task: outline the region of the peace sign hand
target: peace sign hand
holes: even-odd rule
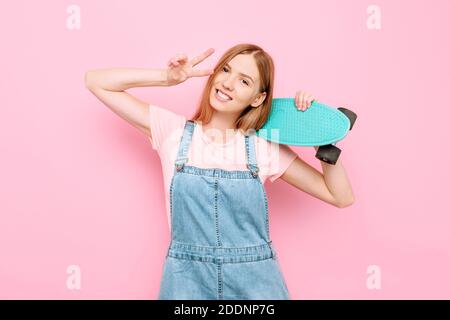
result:
[[[210,48],[200,55],[194,58],[190,61],[188,61],[188,57],[184,54],[179,54],[171,58],[168,63],[167,76],[167,82],[169,86],[178,84],[183,82],[187,79],[191,77],[197,77],[208,76],[212,74],[215,70],[197,70],[193,68],[196,65],[204,60],[214,52],[214,48]]]

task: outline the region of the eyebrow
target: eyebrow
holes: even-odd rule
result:
[[[253,83],[254,81],[250,76],[243,73],[238,72],[240,73],[239,74],[250,79],[250,81],[251,79]],[[231,69],[232,69],[230,65],[227,63],[224,65],[227,66]]]

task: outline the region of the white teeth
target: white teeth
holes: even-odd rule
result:
[[[231,100],[229,97],[221,93],[220,90],[217,90],[217,92],[218,96],[222,98],[222,99]]]

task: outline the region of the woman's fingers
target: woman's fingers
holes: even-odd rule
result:
[[[296,94],[295,99],[295,104],[297,108],[298,109],[303,111],[310,107],[313,101],[315,101],[315,99],[312,95],[308,94],[307,93],[302,91],[298,91]]]
[[[184,54],[177,54],[176,56],[171,58],[168,63],[168,65],[169,67],[174,66],[179,66],[181,64],[186,62],[187,60],[187,56]]]
[[[300,94],[302,93],[298,92],[297,91],[295,98],[295,102],[297,109],[300,109],[301,106],[300,101]]]
[[[200,55],[194,58],[190,61],[188,65],[189,69],[181,68],[179,73],[184,72],[186,77],[198,77],[209,76],[214,73],[214,69],[196,70],[192,67],[204,60],[214,52],[214,48],[210,48],[204,52]],[[168,61],[169,68],[173,68],[176,67],[181,66],[188,62],[188,57],[184,54],[177,54]]]
[[[196,77],[200,77],[212,75],[211,74],[215,71],[211,69],[207,69],[205,70],[193,70],[191,74],[191,76]]]
[[[309,108],[311,106],[312,102],[314,99],[315,98],[311,95],[308,95],[306,98],[306,107]]]
[[[300,97],[300,107],[303,112],[305,105],[305,100],[304,102],[305,96],[303,92],[301,92]]]
[[[210,48],[198,56],[192,59],[192,66],[194,66],[198,64],[200,62],[204,60],[214,52],[214,49],[212,48]]]
[[[169,67],[174,66],[178,66],[181,64],[185,63],[189,60],[188,59],[187,55],[183,54],[177,54],[169,60],[168,65]],[[204,52],[200,55],[192,59],[191,64],[192,62],[192,66],[194,66],[205,59],[209,56],[214,52],[214,48],[210,48]],[[202,72],[210,72],[210,70],[205,70]]]
[[[185,63],[183,62],[187,61],[187,56],[183,54],[181,54],[176,57],[176,62],[181,63]]]

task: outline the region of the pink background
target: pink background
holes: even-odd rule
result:
[[[355,205],[342,209],[335,208],[298,190],[281,180],[266,184],[269,200],[271,235],[279,255],[280,263],[293,299],[450,299],[450,294],[449,171],[450,67],[449,22],[450,2],[446,0],[420,1],[261,1],[257,0],[209,1],[31,1],[10,1],[2,6],[0,21],[2,48],[1,68],[0,185],[0,299],[156,299],[170,235],[165,214],[162,175],[158,156],[144,135],[113,113],[85,88],[84,75],[87,70],[112,67],[164,68],[169,58],[180,52],[192,57],[212,46],[217,51],[200,65],[209,69],[229,47],[242,42],[259,44],[273,56],[276,66],[275,98],[293,96],[298,89],[311,93],[322,103],[353,109],[359,117],[353,130],[338,146],[343,150],[341,159],[351,180],[356,199]],[[176,87],[133,88],[128,91],[143,100],[189,116],[193,111],[207,78],[194,78]],[[367,28],[368,8],[373,3],[381,8],[381,30]],[[80,266],[81,289],[67,287],[67,268],[72,265]],[[366,285],[368,267],[379,266],[381,287],[373,290]],[[312,147],[293,147],[308,163],[321,170]],[[81,8],[81,29],[70,29],[71,3]]]

